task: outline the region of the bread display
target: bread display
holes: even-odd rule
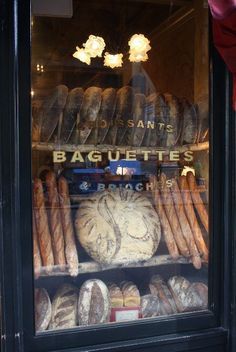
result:
[[[71,90],[68,95],[67,98],[64,110],[63,115],[60,131],[59,139],[60,143],[67,143],[73,131],[76,127],[77,123],[79,123],[78,115],[79,115],[83,99],[84,93],[83,89],[79,87]]]
[[[65,245],[62,226],[60,207],[58,192],[57,188],[56,175],[52,172],[48,172],[46,176],[46,180],[48,199],[49,203],[50,227],[51,231],[52,239],[53,252],[56,265],[62,265],[62,266],[66,264],[65,255]]]
[[[78,296],[78,292],[77,288],[69,284],[65,284],[59,288],[56,293],[52,301],[52,316],[50,324],[49,329],[66,329],[75,327],[77,324],[77,310]]]
[[[64,85],[60,85],[55,88],[52,94],[45,99],[42,104],[40,111],[40,116],[39,120],[41,125],[41,136],[40,138],[41,142],[48,142],[53,133],[57,126],[65,105],[68,93],[68,88]]]
[[[36,288],[35,291],[34,301],[35,321],[35,328],[36,332],[40,332],[45,331],[48,327],[51,319],[52,311],[51,302],[48,294],[45,288]]]
[[[148,294],[141,297],[141,307],[142,317],[145,318],[155,317],[159,315],[160,315],[160,303],[159,299],[156,295]]]
[[[121,289],[117,285],[113,283],[114,284],[108,284],[108,288],[110,297],[111,306],[112,308],[123,307],[124,305],[123,293],[122,293]]]
[[[95,194],[82,201],[76,215],[76,220],[75,224],[78,238],[81,244],[88,254],[96,261],[100,263],[123,263],[136,262],[142,260],[146,260],[152,257],[156,251],[160,240],[160,224],[158,216],[148,199],[137,192],[123,189],[113,191],[106,191]]]
[[[49,271],[54,264],[54,260],[52,248],[52,242],[49,227],[47,214],[45,206],[44,195],[42,183],[41,179],[35,179],[33,187],[33,200],[35,219],[36,229],[37,231],[40,250],[42,261],[43,266],[48,267]]]
[[[99,324],[109,322],[110,318],[111,305],[109,291],[106,285],[100,280],[92,279],[93,280],[88,280],[84,283],[80,289],[78,305],[78,319],[79,325],[88,325]]]
[[[136,285],[132,282],[128,281],[125,281],[121,283],[121,289],[123,296],[124,306],[127,307],[136,307],[140,306],[140,294],[138,289]]]

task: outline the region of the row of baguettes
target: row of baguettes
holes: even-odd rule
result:
[[[178,98],[171,94],[154,93],[148,96],[138,93],[130,86],[125,86],[117,90],[113,88],[104,89],[97,87],[90,87],[85,90],[81,88],[74,88],[69,92],[67,86],[59,85],[42,103],[40,108],[34,114],[32,136],[34,142],[54,142],[76,144],[88,144],[93,145],[104,144],[112,145],[148,146],[171,147],[176,145],[191,144],[204,141],[208,132],[205,121],[202,121],[196,105],[192,104],[183,98]]]
[[[33,236],[34,264],[35,276],[37,277],[40,272],[41,266],[46,266],[50,271],[50,267],[57,265],[63,268],[67,265],[71,276],[78,276],[78,257],[75,239],[73,224],[71,216],[70,200],[67,181],[61,176],[57,185],[55,173],[49,171],[46,176],[46,182],[48,201],[49,205],[46,209],[44,193],[42,182],[40,179],[35,179],[33,187]]]
[[[202,260],[208,262],[208,258],[209,252],[201,231],[195,211],[196,210],[199,218],[207,233],[208,233],[208,214],[197,187],[195,177],[192,172],[188,172],[187,176],[180,176],[178,182],[174,179],[172,179],[171,187],[164,186],[161,190],[158,189],[157,184],[157,178],[154,176],[150,176],[151,180],[154,184],[153,197],[157,213],[159,214],[161,225],[163,235],[170,254],[174,258],[178,258],[179,254],[180,254],[186,257],[191,257],[194,267],[200,270]],[[161,176],[163,186],[166,185],[164,173]]]
[[[111,319],[111,309],[130,307],[140,309],[140,317],[145,318],[160,316],[207,309],[208,301],[208,288],[203,282],[194,282],[192,283],[185,278],[180,276],[173,276],[166,282],[158,275],[154,275],[145,289],[144,295],[140,295],[140,290],[132,281],[124,281],[118,284],[115,283],[107,284],[100,280],[96,279],[91,279],[84,282],[80,288],[70,284],[65,284],[59,287],[51,300],[46,289],[40,288],[35,288],[35,321],[36,331],[73,328],[77,326],[85,326],[97,324],[108,323]]]

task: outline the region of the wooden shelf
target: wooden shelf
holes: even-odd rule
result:
[[[144,151],[149,151],[151,155],[156,155],[156,152],[164,150],[164,151],[177,150],[181,153],[183,153],[186,151],[200,151],[209,149],[209,141],[201,143],[188,145],[179,146],[175,146],[170,148],[156,147],[140,147],[124,146],[102,145],[96,145],[98,146],[90,145],[78,145],[70,144],[46,143],[42,143],[32,142],[32,150],[43,151],[54,151],[58,150],[68,152],[73,152],[77,150],[81,152],[88,152],[96,150],[102,152],[106,152],[110,150],[114,151],[119,150],[121,154],[125,154],[127,150],[131,150],[137,152],[135,153],[140,154]]]
[[[192,264],[191,260],[181,256],[177,259],[173,259],[170,255],[158,255],[153,257],[146,261],[135,262],[128,264],[100,264],[93,261],[89,262],[85,262],[79,263],[79,275],[81,274],[101,272],[114,269],[131,268],[140,268],[156,266],[164,265],[183,264]],[[69,276],[68,266],[63,267],[59,266],[53,266],[51,269],[42,267],[39,276],[40,277]]]

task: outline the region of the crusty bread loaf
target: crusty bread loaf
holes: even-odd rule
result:
[[[176,314],[177,312],[177,308],[174,300],[172,295],[162,277],[158,275],[155,275],[151,278],[149,287],[152,294],[157,296],[162,304],[162,310],[166,316],[167,315]]]
[[[50,322],[52,313],[51,302],[49,296],[47,292],[44,288],[36,288],[35,291],[35,304],[34,308],[35,314],[35,326],[36,332],[39,332],[43,331],[47,329]]]
[[[153,317],[160,315],[160,302],[158,297],[154,295],[150,294],[148,294],[141,297],[141,306],[142,318],[146,318]]]
[[[135,94],[133,105],[132,118],[130,121],[132,121],[131,127],[128,128],[125,137],[125,143],[127,143],[127,145],[132,145],[137,147],[142,145],[142,142],[145,134],[146,128],[146,98],[144,94]]]
[[[97,193],[82,201],[76,215],[76,227],[78,239],[83,247],[94,260],[101,263],[126,263],[148,259],[152,257],[156,251],[160,240],[160,224],[158,216],[148,199],[137,192],[129,190],[120,189],[112,192],[106,191]]]
[[[35,217],[34,210],[33,208],[32,214],[33,240],[33,247],[34,265],[34,270],[35,278],[38,278],[42,264],[40,252],[38,241],[38,236],[35,221]]]
[[[111,305],[112,308],[122,307],[124,306],[124,302],[123,295],[120,288],[115,284],[114,283],[112,284],[108,284],[108,288],[110,297]]]
[[[204,283],[200,282],[195,282],[197,283],[192,283],[189,289],[190,292],[193,292],[191,293],[197,296],[196,302],[197,300],[197,305],[195,308],[198,310],[203,309],[201,310],[207,309],[208,305],[208,288]]]
[[[78,292],[77,288],[69,284],[63,284],[57,291],[53,299],[52,304],[52,317],[50,325],[50,329],[63,329],[72,328],[77,325],[77,312]]]
[[[183,312],[189,309],[189,301],[190,300],[186,299],[188,290],[190,286],[190,282],[186,279],[184,277],[178,276],[173,276],[175,277],[171,277],[168,281],[168,286],[171,292],[178,310],[178,312]]]
[[[58,123],[64,107],[65,105],[68,93],[68,88],[64,85],[60,85],[55,88],[55,89],[51,95],[46,98],[42,105],[40,113],[41,131],[41,142],[45,142],[49,141],[50,138],[55,130]]]
[[[36,227],[38,236],[40,250],[43,266],[47,267],[50,271],[50,267],[54,265],[54,259],[53,255],[52,246],[51,236],[49,228],[47,214],[45,206],[43,189],[42,182],[39,178],[34,180],[33,195],[33,199],[35,218]]]
[[[91,280],[87,280],[81,287],[79,296],[78,307],[78,315],[79,325],[90,325],[104,323],[109,322],[110,318],[111,305],[109,291],[106,285],[100,280],[93,279]]]
[[[74,230],[72,221],[71,212],[71,206],[70,202],[68,185],[66,180],[64,177],[60,177],[58,182],[58,186],[60,203],[61,217],[65,243],[65,254],[67,263],[69,267],[69,272],[71,276],[78,276],[78,270],[79,262],[77,250],[76,246]]]
[[[46,176],[47,191],[48,195],[50,219],[50,225],[52,237],[53,251],[56,265],[66,265],[65,254],[65,246],[63,234],[61,215],[60,210],[60,206],[57,187],[56,178],[55,173],[49,171]]]
[[[168,93],[164,93],[165,101],[169,109],[168,122],[169,125],[173,127],[172,131],[170,133],[166,133],[166,141],[165,143],[167,147],[171,147],[176,145],[179,139],[181,131],[181,122],[180,118],[181,114],[181,106],[178,99],[173,95]]]
[[[82,144],[86,143],[87,139],[89,136],[91,132],[93,127],[90,125],[95,123],[97,119],[101,104],[102,94],[102,89],[98,87],[88,87],[84,93],[84,97],[80,112],[79,138],[79,143]],[[96,141],[90,141],[91,144],[96,144]]]
[[[137,287],[133,282],[129,281],[123,281],[121,284],[121,290],[123,295],[124,305],[126,307],[136,307],[140,306],[140,295],[139,291]]]
[[[98,136],[97,143],[99,144],[103,144],[105,140],[107,134],[112,123],[116,107],[116,90],[113,88],[108,88],[103,91],[102,96],[102,100],[100,110],[98,116]],[[103,125],[106,124],[105,126]]]
[[[198,132],[198,117],[195,106],[194,105],[189,103],[186,99],[182,99],[181,103],[182,105],[183,111],[182,115],[183,117],[183,121],[182,130],[180,138],[180,144],[192,144],[196,143]]]

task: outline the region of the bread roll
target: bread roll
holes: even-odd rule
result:
[[[184,277],[178,276],[174,276],[168,280],[168,286],[171,292],[178,310],[178,312],[183,312],[189,309],[189,301],[190,300],[186,299],[188,290],[190,286],[190,282],[186,279]]]
[[[123,295],[119,287],[115,284],[110,284],[108,285],[109,293],[110,297],[111,305],[112,308],[116,308],[123,307],[124,305]]]
[[[41,142],[48,142],[54,131],[55,130],[60,118],[61,113],[62,114],[66,101],[68,93],[68,88],[64,85],[60,85],[55,88],[55,89],[52,94],[45,99],[40,110],[41,132]]]
[[[128,281],[125,281],[121,283],[121,288],[123,296],[124,304],[125,307],[136,307],[140,306],[141,301],[140,300],[140,294],[138,289],[136,285],[132,282]]]
[[[36,229],[37,231],[40,250],[43,266],[47,267],[50,271],[50,267],[54,265],[54,259],[53,255],[52,246],[51,236],[49,228],[47,214],[45,206],[43,188],[41,179],[35,179],[33,189],[33,200],[35,217]]]
[[[141,307],[142,317],[145,318],[154,317],[160,315],[160,304],[159,300],[157,296],[150,294],[148,294],[141,297]]]
[[[52,317],[50,325],[50,329],[66,329],[75,327],[77,324],[77,311],[78,293],[77,288],[69,284],[65,284],[59,288],[56,293],[53,299],[52,304]]]
[[[111,304],[110,300],[109,291],[106,285],[100,280],[93,279],[91,280],[87,280],[82,286],[80,290],[78,305],[78,315],[79,325],[83,325],[87,326],[88,325],[99,324],[109,322],[110,318]]]
[[[46,182],[47,186],[48,198],[50,209],[49,207],[50,219],[50,225],[52,237],[53,251],[56,265],[62,265],[62,266],[66,264],[65,255],[65,246],[63,234],[61,215],[60,210],[60,206],[57,187],[56,178],[55,174],[53,172],[49,171],[46,176]]]
[[[160,240],[160,224],[158,216],[148,199],[137,192],[129,190],[120,189],[111,192],[107,191],[96,193],[87,199],[82,201],[76,215],[76,229],[78,238],[81,244],[88,254],[97,262],[106,264],[113,263],[125,263],[136,262],[142,260],[146,260],[152,257],[156,251]]]
[[[44,288],[36,288],[35,291],[35,304],[34,308],[35,314],[35,328],[36,332],[39,332],[44,331],[47,329],[50,322],[52,313],[51,302],[49,296],[47,292]]]

